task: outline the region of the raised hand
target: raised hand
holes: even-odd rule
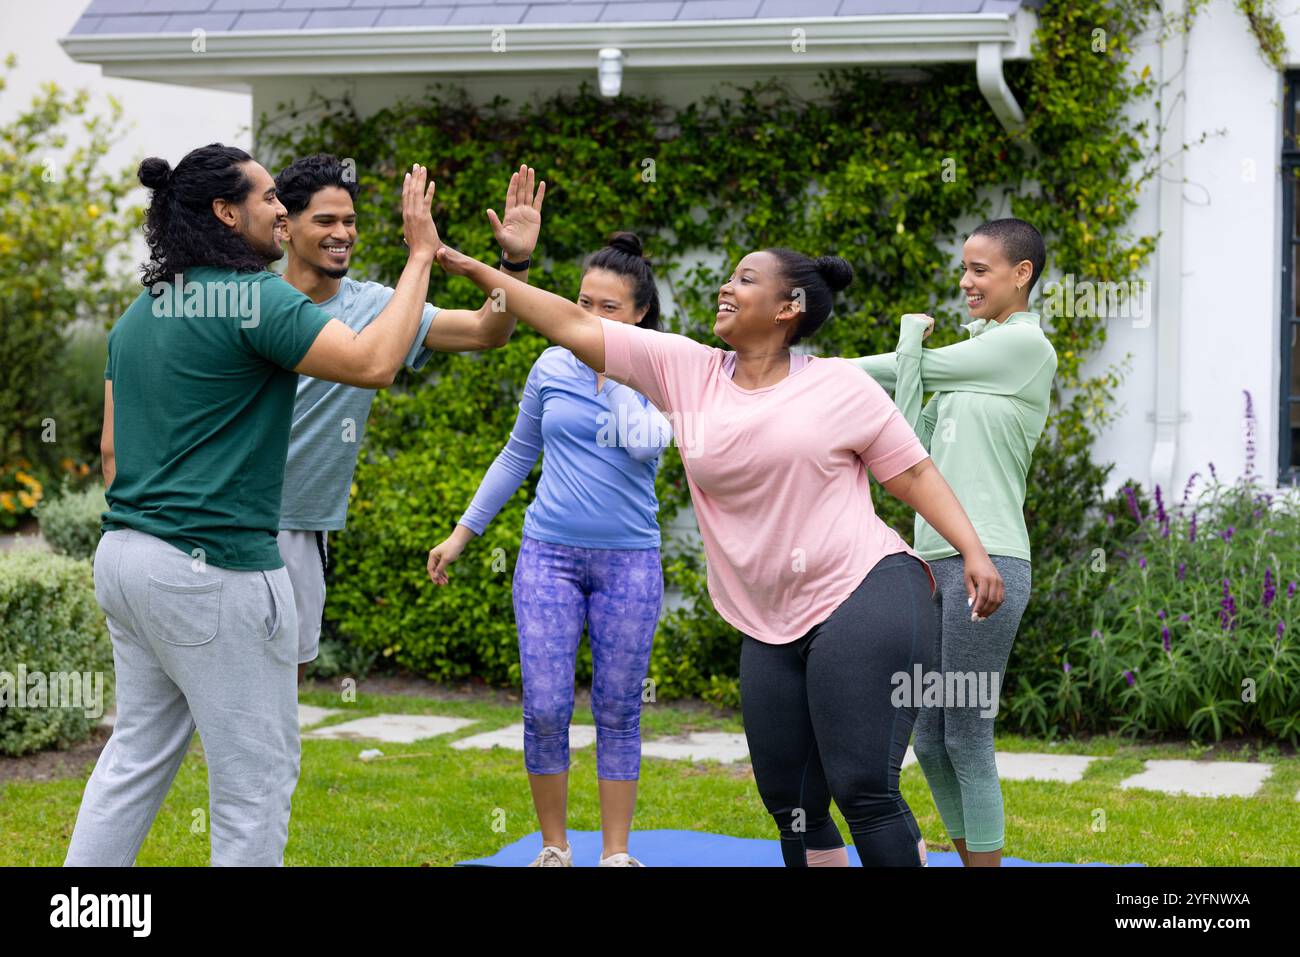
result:
[[[507,258],[514,262],[530,257],[537,244],[541,223],[541,210],[545,192],[545,181],[535,185],[535,172],[533,168],[521,164],[520,170],[512,174],[507,191],[504,218],[498,218],[494,209],[488,209],[486,213],[497,241]]]
[[[442,243],[431,215],[431,208],[436,184],[429,180],[426,167],[414,164],[411,171],[406,174],[403,185],[402,206],[404,239],[411,255],[426,255],[433,259]]]

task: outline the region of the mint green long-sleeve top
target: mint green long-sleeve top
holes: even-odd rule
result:
[[[914,313],[902,317],[897,352],[848,359],[889,390],[967,513],[988,553],[1030,559],[1030,545],[1023,512],[1029,466],[1048,414],[1051,384],[1058,364],[1056,352],[1042,330],[1038,314],[1017,311],[1001,323],[980,319],[964,325],[972,337],[952,345],[928,350],[921,347],[927,319]],[[930,561],[959,553],[917,513],[914,528],[914,547],[921,557]],[[929,402],[922,405],[926,390],[935,392]]]

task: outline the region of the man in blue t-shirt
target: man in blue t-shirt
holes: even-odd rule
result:
[[[299,623],[299,680],[318,652],[325,595],[328,532],[344,529],[353,474],[375,391],[303,376],[298,381],[280,516],[279,548],[292,582]],[[326,312],[359,333],[384,309],[394,290],[375,282],[360,282],[346,276],[357,237],[355,199],[359,188],[351,169],[334,156],[322,154],[296,160],[276,177],[277,192],[288,213],[283,235],[287,256],[284,278]],[[508,342],[516,322],[501,306],[505,300],[488,298],[479,310],[440,309],[428,302],[404,363],[418,371],[435,351],[460,352],[497,348]],[[523,165],[510,179],[503,218],[490,209],[487,214],[501,251],[500,269],[526,282],[529,260],[538,240],[545,183],[535,184],[535,170]]]

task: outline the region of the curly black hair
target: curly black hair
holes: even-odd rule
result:
[[[141,163],[137,174],[141,183],[152,191],[144,228],[150,258],[141,268],[143,285],[148,288],[184,272],[187,267],[212,266],[243,272],[256,272],[266,269],[267,262],[240,233],[225,226],[213,215],[212,201],[219,198],[236,204],[245,201],[253,185],[242,168],[252,157],[241,149],[216,143],[192,150],[172,169],[166,160],[150,156]]]
[[[354,201],[359,193],[359,185],[352,170],[336,157],[330,154],[316,154],[296,160],[280,172],[275,179],[277,194],[290,216],[296,215],[309,206],[313,197],[318,191],[330,187],[343,188]]]

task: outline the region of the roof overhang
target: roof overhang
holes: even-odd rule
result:
[[[763,65],[774,72],[811,65],[918,65],[949,62],[976,62],[980,45],[995,44],[1003,59],[1027,59],[1037,16],[1023,8],[1011,14],[894,15],[787,19],[574,24],[522,24],[317,31],[206,33],[204,52],[194,52],[192,34],[72,34],[59,41],[76,62],[99,64],[109,76],[227,88],[262,77],[391,74],[454,75],[592,69],[602,47],[622,49],[628,71]],[[506,52],[491,52],[493,30],[501,30]]]

